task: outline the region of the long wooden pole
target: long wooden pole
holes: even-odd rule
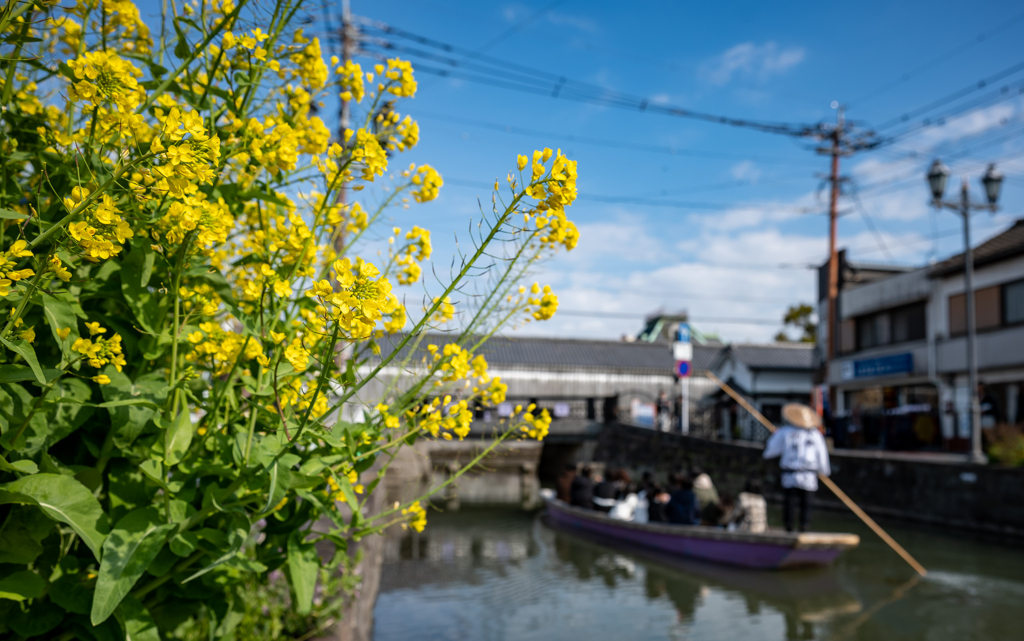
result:
[[[843,492],[830,478],[819,473],[818,477],[831,491],[884,541],[895,551],[922,577],[927,574],[927,570],[922,566],[901,546]],[[706,372],[707,377],[715,383],[771,432],[775,432],[777,428],[746,400],[728,385],[722,381],[711,372]]]

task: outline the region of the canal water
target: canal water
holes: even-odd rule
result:
[[[977,641],[1024,639],[1024,553],[1020,549],[981,542],[963,535],[887,523],[883,526],[931,572],[915,583],[913,571],[852,515],[817,512],[813,529],[859,533],[862,545],[843,555],[833,568],[782,572],[760,572],[663,558],[546,526],[543,517],[516,510],[467,510],[451,513],[431,513],[426,531],[392,538],[385,547],[380,590],[374,613],[374,641],[514,640],[569,641],[852,639],[856,640]]]

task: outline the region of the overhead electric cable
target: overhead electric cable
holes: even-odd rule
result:
[[[577,200],[586,200],[616,204],[633,204],[649,206],[684,209],[718,211],[740,209],[748,210],[755,209],[766,211],[801,214],[817,212],[820,208],[779,207],[767,208],[763,205],[755,203],[723,203],[667,200],[629,196],[604,195],[585,193],[581,193],[577,196]],[[444,178],[445,183],[462,187],[492,190],[493,184],[477,180],[457,178]]]
[[[802,162],[800,159],[793,159],[776,156],[752,155],[683,148],[673,146],[624,141],[541,130],[504,124],[473,118],[460,117],[419,110],[416,113],[418,119],[437,120],[515,135],[543,137],[547,139],[558,138],[574,144],[580,144],[676,156],[729,160],[748,160],[761,163],[775,163],[791,165]]]
[[[556,0],[548,5],[527,17],[523,20],[513,25],[487,42],[476,50],[479,54],[489,50],[522,30],[557,7],[567,0]]]
[[[985,41],[989,38],[1008,29],[1012,26],[1024,20],[1024,12],[1003,22],[998,26],[986,32],[979,33],[976,37],[933,58],[919,66],[903,74],[897,79],[884,84],[847,103],[848,108],[874,98],[896,87],[923,72],[933,68],[944,62]]]
[[[908,111],[877,126],[875,130],[883,130],[908,121],[913,118],[955,101],[977,91],[984,89],[993,83],[1013,75],[1024,70],[1024,61],[1021,61],[977,82],[932,101],[922,106]]]
[[[472,64],[487,63],[495,66],[494,72],[506,74],[511,70],[546,79],[551,83],[548,90],[553,96],[584,102],[593,102],[632,110],[649,111],[674,116],[792,136],[807,136],[819,131],[817,126],[750,120],[719,115],[656,103],[649,99],[628,94],[590,83],[571,79],[517,63],[499,59],[389,25],[385,23],[359,17],[361,24],[387,35],[391,35],[449,52],[468,57]],[[477,76],[460,75],[455,72],[420,66],[421,71],[442,75],[450,75],[477,82],[487,82],[487,79]],[[447,64],[456,68],[466,63],[451,59]],[[574,91],[590,92],[594,94],[575,95]],[[371,44],[381,46],[381,40],[371,40]]]

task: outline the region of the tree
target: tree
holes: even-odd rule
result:
[[[790,328],[795,328],[802,332],[799,342],[815,343],[817,339],[817,324],[814,319],[815,314],[814,310],[810,305],[804,304],[800,304],[789,307],[783,318],[783,329],[776,335],[775,340],[781,342],[789,342],[792,340],[785,331]]]

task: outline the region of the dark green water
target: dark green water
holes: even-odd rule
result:
[[[930,572],[928,577],[908,586],[914,572],[852,516],[818,513],[813,520],[814,530],[855,532],[861,536],[862,546],[845,554],[833,568],[812,571],[758,572],[672,560],[624,550],[569,532],[551,530],[538,517],[517,511],[467,510],[455,514],[431,514],[426,532],[391,542],[386,553],[380,594],[375,608],[375,641],[631,640],[826,639],[952,641],[1024,640],[1024,551],[950,534],[882,523]]]

